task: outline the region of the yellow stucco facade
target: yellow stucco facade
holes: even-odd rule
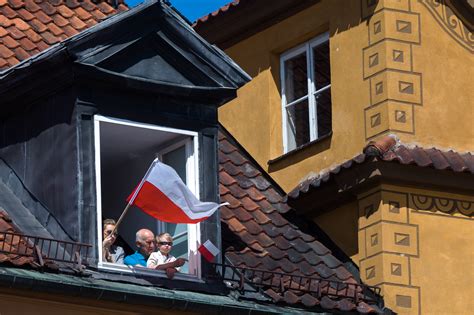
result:
[[[402,314],[470,314],[474,308],[472,297],[474,293],[474,247],[473,239],[474,227],[474,195],[470,195],[453,193],[395,185],[384,184],[359,193],[355,201],[314,217],[314,219],[349,256],[359,265],[361,279],[367,284],[381,287],[386,304],[396,312]],[[350,232],[351,238],[340,236],[344,230]],[[356,215],[356,219],[349,222],[343,218]]]
[[[229,47],[224,51],[252,76],[253,80],[238,91],[238,97],[220,108],[219,120],[286,191],[291,190],[307,175],[335,165],[360,153],[367,141],[385,133],[395,133],[404,143],[413,143],[425,147],[435,146],[442,149],[454,149],[459,152],[470,151],[474,148],[474,114],[472,80],[474,76],[473,37],[454,15],[449,16],[450,8],[444,5],[436,6],[429,1],[397,0],[374,1],[366,0],[348,1],[338,0],[320,2]],[[283,155],[282,110],[280,91],[280,55],[287,50],[328,31],[330,42],[332,109],[332,136],[282,158],[272,164],[267,162]],[[457,22],[458,28],[448,26]],[[443,20],[443,16],[448,16],[450,20]]]
[[[473,35],[462,16],[458,15],[449,1],[379,0],[346,1],[342,0],[323,0],[238,42],[224,51],[254,78],[238,91],[238,97],[219,109],[219,120],[284,190],[290,191],[306,178],[347,160],[360,153],[368,141],[389,133],[396,134],[402,143],[449,151],[474,152],[474,48]],[[385,183],[358,190],[356,199],[323,212],[307,213],[359,267],[361,277],[367,284],[380,286],[387,306],[402,314],[471,314],[473,309],[474,283],[474,187],[464,187],[458,190],[409,185],[390,185]],[[282,128],[282,108],[280,90],[280,54],[325,32],[329,33],[332,105],[332,136],[284,155]]]

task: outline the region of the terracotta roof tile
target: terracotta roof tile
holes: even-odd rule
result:
[[[12,25],[13,26],[8,27],[8,31],[9,35],[15,39],[16,40],[18,40],[27,36],[23,31],[19,30],[16,26]],[[0,37],[1,37],[5,35],[1,35],[2,32],[0,31]]]
[[[59,27],[63,27],[68,24],[69,24],[69,21],[64,18],[61,14],[57,13],[52,16],[55,25],[57,25]]]
[[[60,41],[60,39],[56,36],[54,36],[51,32],[47,31],[46,31],[41,34],[44,40],[48,45],[52,45]]]
[[[11,49],[18,47],[20,44],[9,35],[5,35],[7,36],[2,37],[1,42],[3,44],[7,47]]]
[[[34,18],[34,15],[32,14],[24,8],[21,8],[21,9],[17,11],[17,13],[23,20],[28,21]]]
[[[303,181],[286,195],[288,199],[298,199],[302,193],[305,194],[312,190],[320,187],[336,174],[337,174],[343,169],[353,168],[356,165],[373,161],[390,162],[395,162],[404,165],[414,165],[420,167],[429,167],[438,170],[446,170],[461,173],[467,173],[474,174],[474,157],[471,152],[463,153],[456,152],[452,150],[445,151],[435,148],[425,148],[401,143],[397,143],[391,146],[386,145],[393,142],[387,138],[393,138],[393,136],[384,136],[379,141],[377,147],[373,142],[369,142],[362,153],[349,160],[344,162],[339,165],[316,176]]]
[[[6,63],[4,64],[8,64],[7,58],[9,58],[15,54],[8,48],[4,45],[0,45],[0,57],[2,57],[5,61]]]
[[[70,0],[23,0],[5,1],[1,0],[0,5],[0,71],[12,66],[21,61],[30,57],[56,43],[76,34],[81,31],[96,24],[108,16],[128,9],[121,0],[118,9],[113,8],[108,0],[84,0],[80,1]],[[18,46],[22,47],[14,52],[10,51]],[[26,37],[29,41],[20,41]]]
[[[219,170],[221,202],[230,202],[229,206],[221,207],[220,212],[222,221],[246,247],[238,251],[232,247],[224,248],[226,257],[236,266],[259,269],[287,274],[340,281],[340,293],[336,291],[336,285],[326,285],[325,294],[342,294],[342,283],[358,284],[357,280],[338,259],[333,256],[328,248],[311,235],[304,233],[286,219],[284,214],[292,209],[283,201],[284,197],[272,184],[263,172],[252,162],[248,156],[226,132],[222,130],[219,134]],[[310,294],[304,294],[291,290],[296,284],[290,281],[289,276],[284,276],[281,284],[285,289],[279,291],[274,288],[264,288],[264,290],[274,301],[311,307],[319,305],[320,301],[317,297]],[[354,311],[357,305],[353,301],[340,298],[333,300],[326,298],[325,305],[330,309]],[[232,240],[224,243],[233,244]]]
[[[15,57],[19,60],[23,60],[29,57],[29,55],[22,47],[18,47],[13,50],[15,54]]]
[[[41,21],[37,19],[34,19],[30,21],[30,24],[34,30],[35,31],[40,34],[41,33],[47,30],[47,29],[46,25],[41,22]]]
[[[200,18],[193,24],[193,27],[195,27],[199,24],[207,22],[208,20],[220,15],[239,5],[240,1],[241,0],[235,0],[221,7],[217,10],[212,12],[211,13]]]
[[[15,226],[6,212],[2,209],[0,209],[0,248],[2,248],[2,252],[0,252],[0,263],[4,264],[8,263],[17,267],[28,267],[37,269],[40,265],[34,253],[33,246],[28,242],[28,238],[21,236],[1,233],[4,232],[15,233],[21,235],[21,231]],[[45,262],[46,267],[51,267],[57,269],[56,265],[47,259]],[[28,254],[26,255],[20,255],[16,253]]]

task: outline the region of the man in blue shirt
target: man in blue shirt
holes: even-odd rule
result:
[[[155,241],[153,232],[147,229],[140,229],[136,234],[136,245],[139,249],[133,254],[125,257],[124,262],[125,265],[133,266],[146,267],[147,260],[150,255],[155,249]]]

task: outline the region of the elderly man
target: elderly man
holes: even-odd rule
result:
[[[139,249],[133,254],[125,257],[124,262],[125,265],[135,266],[146,267],[147,261],[150,255],[155,249],[155,243],[154,236],[153,232],[147,229],[140,229],[136,234],[136,245]]]

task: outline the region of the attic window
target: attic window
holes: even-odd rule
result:
[[[197,157],[198,148],[197,133],[191,131],[175,129],[105,117],[96,115],[94,118],[95,130],[96,182],[97,196],[97,244],[102,244],[103,238],[102,223],[104,219],[118,219],[126,204],[126,199],[143,177],[150,164],[157,155],[162,162],[173,167],[193,193],[199,197]],[[200,268],[196,254],[199,237],[199,224],[173,224],[159,221],[133,206],[128,212],[118,229],[118,238],[116,242],[129,254],[135,253],[135,233],[142,228],[150,229],[155,235],[166,231],[172,235],[174,244],[171,254],[176,257],[182,257],[189,260],[174,278],[200,277]],[[106,269],[124,272],[138,272],[150,273],[159,276],[164,276],[164,272],[143,268],[131,268],[124,265],[100,261],[99,267]],[[102,246],[99,246],[98,257],[102,257]]]
[[[329,34],[324,34],[282,54],[280,62],[282,95],[284,154],[286,153],[329,134],[331,130],[331,85],[329,39]]]

